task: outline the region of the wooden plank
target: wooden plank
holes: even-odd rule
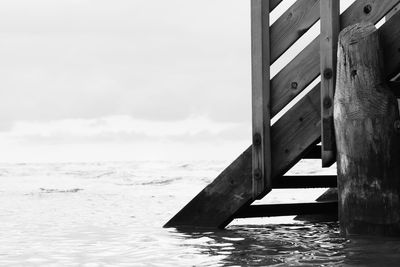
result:
[[[251,44],[252,48],[252,108],[253,145],[252,147],[253,175],[253,197],[256,198],[262,193],[267,192],[271,189],[271,157],[270,134],[270,69],[269,60],[270,55],[269,42],[269,0],[251,0],[251,32],[252,40]]]
[[[283,116],[274,124],[271,130],[271,145],[273,158],[272,159],[272,174],[273,180],[285,173],[306,154],[308,148],[316,142],[320,137],[320,93],[319,84],[298,102]]]
[[[271,116],[273,117],[279,112],[317,77],[319,74],[319,66],[320,62],[319,51],[319,38],[316,38],[286,66],[271,79]]]
[[[320,71],[319,36],[318,36],[271,80],[271,117],[275,116],[280,111],[295,97],[319,75]],[[340,17],[340,23],[341,29],[362,20],[370,21],[374,23],[378,22],[387,12],[399,2],[399,0],[384,0],[380,1],[360,0],[356,0]],[[370,5],[371,9],[368,14],[364,13],[364,7]],[[398,29],[394,29],[396,32]]]
[[[334,0],[325,0],[320,2],[320,17],[321,28],[320,39],[320,62],[321,84],[321,116],[322,120],[321,127],[321,151],[322,167],[330,167],[336,160],[336,156],[335,139],[333,121],[333,100],[336,81],[336,71],[337,45],[339,30],[339,20],[340,12],[339,5],[340,1]]]
[[[273,181],[272,188],[276,189],[301,188],[322,188],[337,187],[337,175],[296,175],[292,176],[284,175]]]
[[[319,18],[319,0],[297,0],[290,8],[271,25],[270,34],[271,32],[271,65],[280,56],[314,24]]]
[[[296,215],[317,214],[326,214],[337,213],[338,201],[326,201],[324,202],[297,203],[278,204],[256,205],[252,205],[236,214],[236,218],[246,218],[259,217],[282,216]]]
[[[234,161],[210,184],[205,188],[196,196],[170,220],[163,227],[190,227],[213,228],[219,228],[223,229],[234,218],[231,216],[241,208],[250,204],[253,202],[252,191],[252,150],[250,146]]]
[[[183,227],[224,228],[234,217],[234,213],[250,204],[254,201],[252,194],[252,148],[250,147],[242,154],[229,166],[209,185],[204,189],[195,197],[164,226],[166,227]],[[272,176],[281,176],[301,158],[305,149],[314,144],[320,137],[319,125],[320,113],[320,97],[319,86],[316,86],[307,96],[303,98],[277,122],[271,128],[272,139],[278,146],[273,150],[278,157],[271,163],[277,165],[273,170]],[[286,147],[290,148],[290,151],[286,151]],[[284,149],[279,149],[281,145]],[[292,125],[292,129],[288,129]],[[306,122],[309,119],[310,123]]]

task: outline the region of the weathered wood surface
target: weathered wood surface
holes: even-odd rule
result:
[[[252,73],[252,127],[253,136],[252,157],[253,179],[253,197],[256,198],[260,195],[271,190],[271,155],[270,132],[270,63],[269,14],[269,0],[251,0],[251,31]]]
[[[334,102],[334,119],[337,149],[339,212],[339,217],[341,232],[345,235],[357,234],[400,235],[400,117],[396,98],[385,83],[385,77],[383,69],[382,50],[380,46],[379,35],[374,25],[370,23],[360,23],[348,27],[341,32],[339,37],[338,66],[337,83]]]
[[[271,81],[271,117],[275,116],[280,111],[320,74],[319,35],[289,63],[281,71],[275,75]],[[385,0],[379,1],[361,0],[357,0],[347,9],[340,15],[340,25],[341,29],[360,21],[368,21],[375,23],[385,16],[386,13],[398,3],[400,2],[399,0]],[[368,13],[364,13],[364,8],[369,5],[371,9],[367,8]],[[398,27],[391,26],[392,30],[397,31]]]
[[[294,4],[285,11],[283,15],[278,18],[271,26],[270,32],[271,34],[271,65],[280,56],[308,30],[319,18],[319,4],[320,0],[297,0]]]
[[[272,167],[272,182],[277,177],[284,174],[300,160],[306,152],[309,147],[314,144],[316,140],[320,138],[320,88],[318,84],[305,96],[298,102],[282,117],[272,126],[271,131]]]
[[[320,11],[321,17],[320,21],[321,25],[320,42],[320,62],[321,84],[321,116],[322,120],[321,127],[321,151],[322,167],[330,167],[336,160],[336,154],[334,130],[333,119],[333,100],[336,77],[337,44],[339,31],[339,18],[340,14],[339,5],[340,1],[334,0],[325,0],[320,2]]]

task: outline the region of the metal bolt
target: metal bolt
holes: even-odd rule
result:
[[[262,173],[260,169],[255,169],[253,173],[254,177],[256,180],[260,180],[262,177]]]
[[[369,5],[366,5],[363,9],[363,10],[365,14],[369,14],[370,13],[372,9],[371,5],[367,4]]]
[[[296,82],[292,82],[291,85],[292,90],[293,89],[297,89],[298,85],[298,83]]]
[[[331,100],[329,97],[325,97],[327,98],[324,98],[323,103],[323,105],[325,109],[329,109],[332,105],[332,101]]]
[[[253,144],[256,146],[260,146],[262,141],[261,135],[259,133],[255,133],[257,134],[254,134],[253,139]]]
[[[396,133],[400,133],[400,120],[396,120],[394,123],[394,128]]]
[[[323,75],[325,79],[331,79],[333,75],[332,69],[328,68],[326,70],[325,68]]]

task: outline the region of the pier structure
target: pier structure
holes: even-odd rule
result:
[[[400,0],[357,0],[342,13],[339,12],[340,0],[298,0],[290,7],[270,26],[270,14],[283,0],[251,0],[252,93],[253,133],[252,144],[217,177],[174,216],[166,223],[165,227],[225,228],[234,218],[263,217],[272,216],[338,213],[338,199],[305,203],[295,203],[252,205],[254,201],[262,198],[274,189],[291,188],[337,188],[337,175],[285,175],[288,171],[302,159],[321,159],[321,167],[330,167],[337,159],[333,110],[334,96],[336,84],[337,48],[339,32],[346,27],[362,22],[378,23],[386,17],[386,22],[377,30],[381,37],[382,59],[385,71],[384,78],[396,96],[400,97],[399,83],[394,81],[400,72],[400,12],[397,12]],[[270,66],[279,58],[318,21],[321,26],[319,35],[314,39],[273,77],[270,76]],[[271,119],[284,109],[288,110],[272,125]],[[289,108],[287,106],[303,91],[307,92]],[[319,77],[321,81],[310,89],[310,85]]]

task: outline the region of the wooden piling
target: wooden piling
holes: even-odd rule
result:
[[[320,62],[321,84],[321,158],[323,167],[330,167],[336,160],[335,141],[333,119],[333,100],[335,85],[336,75],[337,44],[340,25],[339,24],[340,18],[339,5],[340,1],[334,0],[325,0],[320,2],[320,10],[321,16],[320,20],[321,24],[320,45]]]
[[[400,118],[396,98],[385,83],[385,75],[383,71],[382,52],[379,41],[379,34],[374,25],[370,23],[359,23],[346,28],[339,34],[337,78],[334,100],[334,121],[337,151],[339,214],[341,232],[345,235],[357,234],[376,235],[400,235]]]

